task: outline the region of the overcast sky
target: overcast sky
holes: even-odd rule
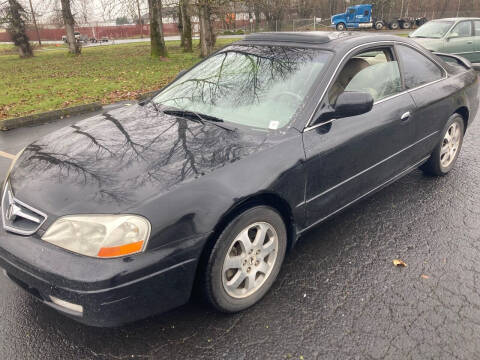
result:
[[[78,22],[82,22],[86,14],[88,23],[89,22],[103,21],[107,19],[113,20],[117,17],[122,16],[132,17],[132,12],[137,12],[136,0],[72,0],[72,10]],[[47,23],[51,17],[55,15],[55,12],[61,9],[60,2],[59,0],[32,0],[32,3],[39,22]],[[148,10],[147,0],[140,0],[141,11],[144,15]],[[30,11],[28,0],[21,0],[26,10]]]

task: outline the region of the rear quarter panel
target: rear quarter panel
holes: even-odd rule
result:
[[[455,75],[451,75],[444,79],[433,84],[409,91],[417,107],[415,116],[417,120],[416,135],[419,140],[437,131],[436,135],[423,142],[418,150],[424,157],[431,153],[440,140],[441,135],[449,117],[461,108],[467,108],[469,113],[467,126],[472,122],[478,111],[479,96],[478,92],[479,86],[477,74],[472,70],[468,70],[459,73]]]

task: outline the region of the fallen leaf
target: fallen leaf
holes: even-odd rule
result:
[[[425,279],[429,279],[429,276],[424,274],[423,275],[422,273],[421,278]]]
[[[407,267],[407,264],[403,261],[399,259],[394,259],[393,262],[394,266],[399,267]]]

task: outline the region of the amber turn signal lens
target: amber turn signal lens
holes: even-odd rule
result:
[[[123,256],[136,253],[141,251],[143,246],[144,241],[141,241],[133,243],[114,247],[105,247],[100,249],[97,256],[102,258],[117,257]]]

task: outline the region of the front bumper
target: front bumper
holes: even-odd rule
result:
[[[163,312],[186,303],[189,299],[194,280],[198,256],[205,240],[205,236],[177,243],[134,256],[115,259],[98,259],[77,255],[56,247],[37,238],[14,235],[0,229],[0,265],[10,279],[47,305],[76,320],[87,325],[105,327],[117,326]],[[83,311],[78,312],[52,302],[52,297],[81,306]]]

